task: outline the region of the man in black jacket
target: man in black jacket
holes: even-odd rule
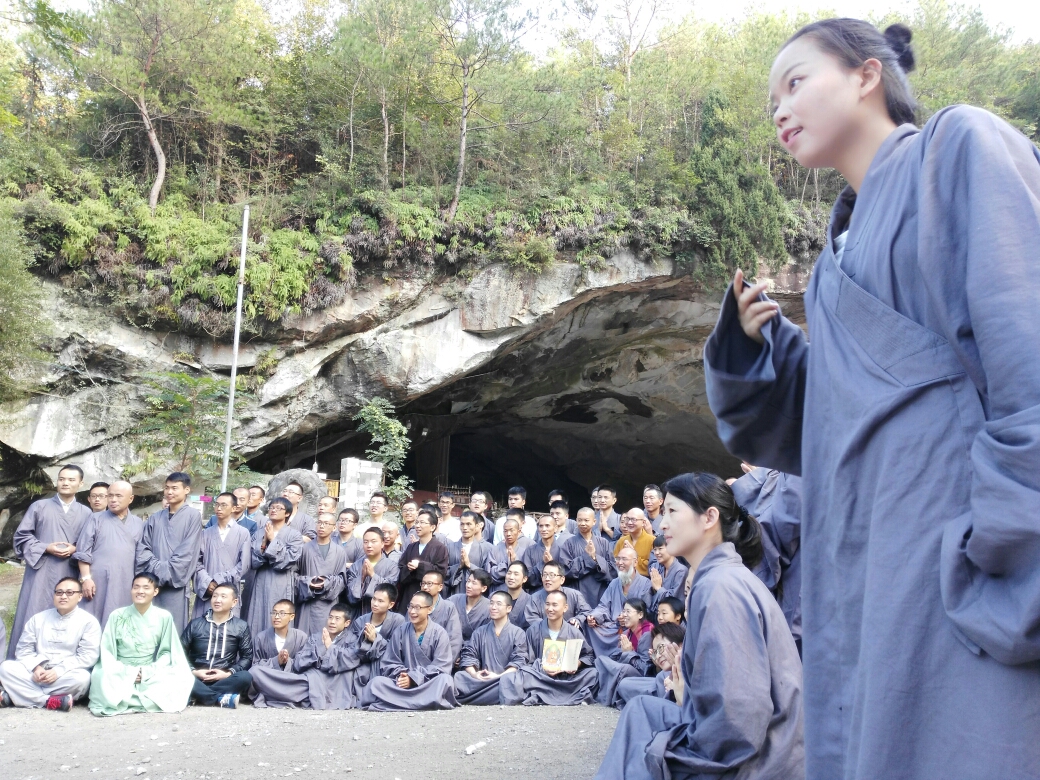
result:
[[[196,679],[191,696],[195,702],[205,705],[218,705],[224,708],[236,708],[240,697],[248,691],[252,681],[249,671],[252,661],[252,643],[247,621],[231,616],[238,599],[237,589],[231,584],[222,584],[215,588],[211,597],[211,609],[203,616],[191,621],[182,634],[182,643]]]

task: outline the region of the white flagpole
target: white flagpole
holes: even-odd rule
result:
[[[238,356],[243,304],[249,216],[249,204],[244,207],[237,300],[230,382],[221,482],[221,492],[225,492],[227,488],[231,440],[234,409]]]

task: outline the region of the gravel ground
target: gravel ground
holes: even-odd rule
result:
[[[458,780],[497,780],[502,777],[577,780],[593,777],[613,733],[619,713],[601,706],[559,707],[464,707],[451,711],[413,714],[257,709],[244,705],[234,712],[194,706],[179,714],[131,715],[103,719],[93,717],[82,704],[69,713],[8,709],[0,711],[0,779],[9,780],[56,778],[167,780],[341,777],[387,780],[409,780],[416,777]],[[467,746],[485,743],[467,756]]]

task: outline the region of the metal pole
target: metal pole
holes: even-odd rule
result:
[[[244,207],[242,232],[236,312],[227,417],[221,481],[221,492],[225,492],[227,488],[230,452],[235,398],[236,380],[244,292],[249,214],[249,204]]]

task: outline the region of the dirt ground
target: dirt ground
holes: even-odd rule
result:
[[[93,717],[82,704],[69,713],[7,709],[0,711],[0,776],[6,780],[65,778],[167,780],[252,780],[256,778],[362,778],[366,780],[408,780],[419,777],[458,780],[497,780],[501,778],[578,780],[594,776],[614,730],[619,713],[600,706],[560,707],[463,707],[452,711],[409,714],[256,709],[245,705],[234,711],[195,707],[178,714],[130,715],[104,719]],[[467,756],[466,747],[484,743]]]

